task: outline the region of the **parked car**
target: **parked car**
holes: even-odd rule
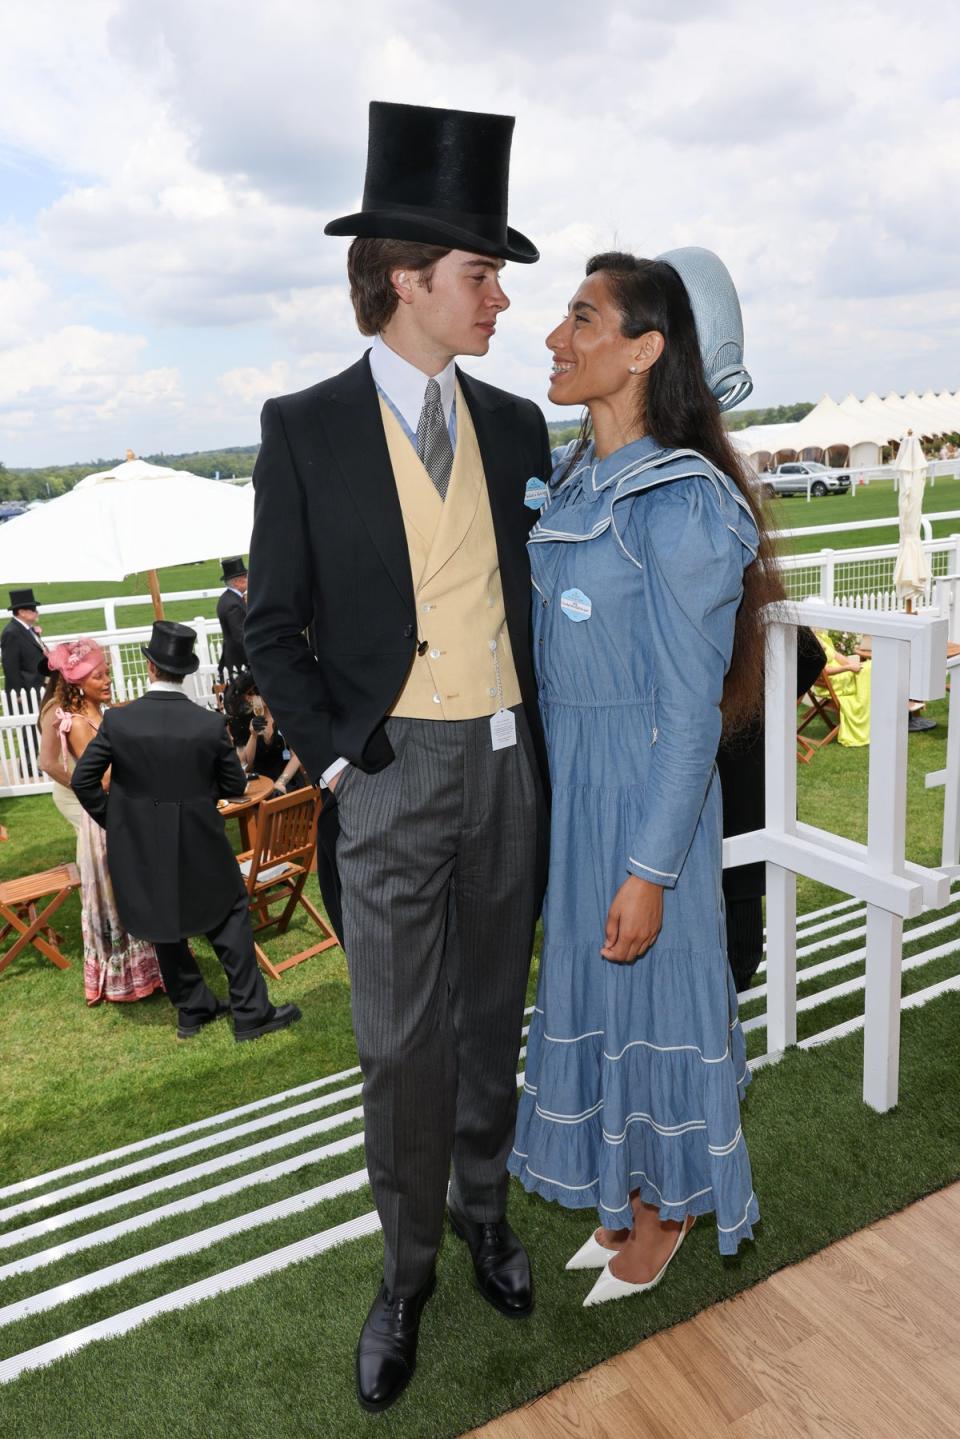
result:
[[[0,524],[25,512],[27,507],[25,503],[21,501],[0,501]]]
[[[817,461],[780,463],[775,469],[760,476],[759,481],[766,496],[806,495],[808,487],[811,495],[818,497],[828,494],[843,494],[849,492],[851,484],[850,474],[836,473]]]

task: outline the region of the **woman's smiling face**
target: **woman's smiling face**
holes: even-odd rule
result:
[[[544,342],[555,357],[548,395],[551,402],[560,405],[585,405],[629,392],[637,383],[637,374],[630,371],[642,339],[625,337],[621,331],[621,315],[610,295],[603,274],[599,272],[584,278],[571,302],[566,317]]]

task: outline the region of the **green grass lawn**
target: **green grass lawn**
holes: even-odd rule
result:
[[[767,515],[770,526],[777,531],[831,524],[851,524],[882,518],[896,519],[898,499],[891,480],[874,480],[867,486],[857,487],[852,495],[812,498],[809,502],[803,497],[778,497],[767,501]],[[870,530],[838,534],[799,536],[780,542],[784,553],[806,553],[823,548],[843,549],[865,545],[896,544],[897,532],[894,526],[889,529]],[[938,476],[933,487],[928,484],[924,498],[924,512],[928,514],[960,511],[960,476]],[[960,531],[960,520],[934,522],[933,537],[942,538]]]
[[[582,1240],[591,1221],[511,1189],[510,1215],[535,1257],[539,1304],[530,1322],[509,1325],[475,1296],[463,1250],[448,1237],[440,1257],[440,1285],[424,1321],[420,1372],[406,1401],[376,1420],[358,1410],[352,1390],[352,1346],[378,1281],[380,1239],[363,1239],[98,1346],[0,1389],[0,1434],[17,1439],[151,1439],[252,1439],[364,1435],[372,1426],[399,1439],[444,1439],[516,1405],[861,1226],[960,1176],[960,994],[904,1014],[900,1104],[890,1115],[876,1116],[860,1103],[863,1036],[857,1033],[818,1051],[794,1053],[757,1073],[743,1111],[763,1219],[755,1240],[733,1260],[720,1260],[710,1222],[698,1224],[667,1283],[642,1301],[583,1311],[579,1304],[592,1279],[564,1274],[562,1264]],[[290,1030],[252,1045],[236,1045],[225,1023],[189,1043],[176,1042],[173,1009],[162,995],[137,1004],[85,1006],[78,901],[74,896],[56,918],[73,967],[61,973],[31,950],[0,976],[0,1049],[4,1094],[0,1120],[0,1183],[9,1183],[355,1066],[345,959],[337,948],[296,967],[270,986],[275,999],[299,1002],[305,1018]],[[369,1211],[372,1199],[366,1186],[0,1329],[0,1359]],[[0,1305],[349,1173],[362,1165],[361,1151],[351,1150],[197,1210],[177,1214],[111,1244],[107,1257],[92,1249],[0,1283]],[[865,840],[868,752],[832,744],[798,770],[800,818]],[[0,801],[0,819],[11,836],[0,848],[0,879],[41,869],[73,857],[73,833],[46,795]],[[923,774],[945,764],[947,702],[927,706],[938,728],[909,737],[908,858],[927,865],[939,861],[943,790],[925,790]],[[800,1037],[863,1012],[862,991],[800,1016]],[[950,954],[904,976],[905,993],[958,973],[960,958]],[[831,888],[798,880],[801,913],[845,898]],[[213,563],[162,577],[167,589],[217,583]],[[284,938],[267,940],[268,952],[279,957],[309,942],[300,921]],[[202,966],[217,994],[226,994],[222,971],[205,943],[197,944]],[[855,965],[807,983],[805,994],[842,981],[857,971]],[[102,1226],[97,1217],[71,1223],[54,1237],[68,1239]],[[168,1191],[174,1201],[184,1199],[208,1181],[193,1181]],[[347,1119],[323,1140],[356,1134],[360,1121]],[[256,1170],[262,1159],[226,1166],[225,1178]],[[110,1210],[109,1222],[139,1213],[143,1201]],[[751,1055],[765,1051],[765,1033],[759,1028],[747,1037]],[[32,1251],[34,1240],[0,1252],[3,1263]],[[960,940],[960,917],[932,941]],[[308,1138],[282,1150],[284,1156],[305,1152],[318,1142]],[[115,1180],[94,1191],[100,1199],[126,1187]],[[762,1001],[745,1000],[743,1018],[763,1012]],[[817,961],[845,952],[837,943],[816,954]],[[334,1116],[357,1105],[355,1097],[332,1106]],[[200,1157],[231,1156],[227,1142]],[[55,1216],[76,1201],[65,1200],[42,1212]],[[0,1222],[0,1235],[24,1221]]]
[[[49,583],[35,585],[35,592],[40,604],[40,621],[45,639],[61,634],[104,629],[103,613],[95,610],[57,613],[44,612],[44,605],[77,600],[150,595],[146,574],[137,574],[118,582]],[[161,569],[158,573],[161,591],[167,593],[221,587],[219,558],[203,562]],[[206,600],[179,601],[165,606],[165,618],[186,623],[197,617],[212,618],[216,612],[216,597]],[[117,622],[120,627],[149,625],[153,617],[150,605],[138,605],[134,607],[117,607]]]

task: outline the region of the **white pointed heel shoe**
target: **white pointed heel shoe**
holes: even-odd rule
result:
[[[595,1230],[587,1240],[565,1265],[565,1270],[569,1271],[585,1269],[603,1269],[617,1251],[603,1246],[596,1238]]]
[[[653,1288],[661,1281],[669,1265],[678,1252],[686,1235],[693,1226],[695,1219],[684,1225],[679,1232],[674,1248],[657,1274],[650,1280],[644,1283],[632,1283],[618,1279],[609,1269],[609,1260],[589,1293],[583,1302],[583,1307],[586,1307],[644,1292]]]

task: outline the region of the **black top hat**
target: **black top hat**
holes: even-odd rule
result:
[[[35,609],[39,607],[32,588],[21,588],[9,590],[10,608],[14,613],[19,609]]]
[[[242,556],[222,559],[222,567],[221,580],[226,583],[233,579],[246,576],[248,572]]]
[[[199,665],[199,657],[193,652],[197,637],[196,630],[179,623],[157,619],[153,624],[149,645],[141,646],[142,653],[160,669],[176,675],[186,675],[194,673]]]
[[[324,227],[327,234],[417,241],[483,253],[523,263],[538,261],[540,253],[528,238],[506,225],[510,148],[515,120],[511,116],[372,101],[369,108],[368,153],[362,211],[333,221]]]

